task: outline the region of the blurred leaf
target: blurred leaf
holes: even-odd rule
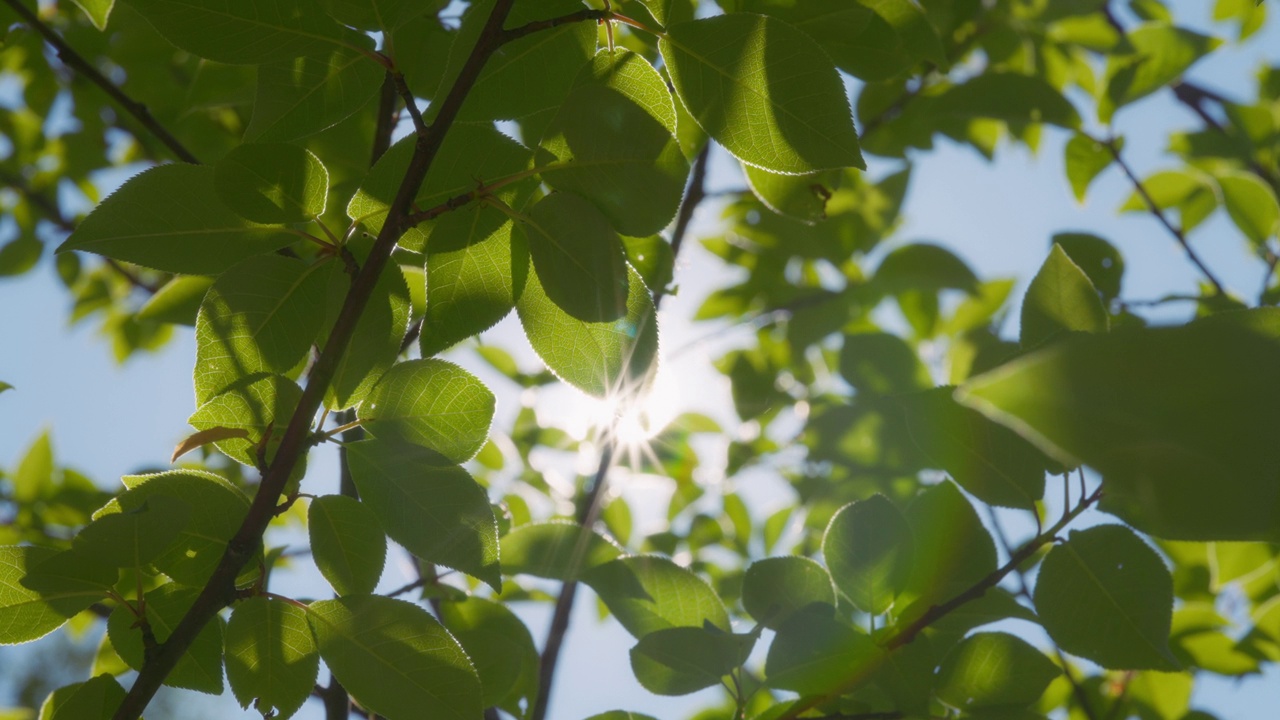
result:
[[[527,574],[567,582],[579,578],[582,573],[618,557],[622,552],[620,548],[605,537],[593,531],[584,532],[579,525],[568,522],[553,521],[518,526],[501,539],[501,555],[504,572],[511,574]]]
[[[1120,295],[1125,265],[1123,257],[1115,246],[1102,238],[1090,233],[1057,233],[1052,238],[1052,242],[1062,248],[1068,256],[1088,277],[1105,302],[1112,300]]]
[[[116,710],[126,697],[126,691],[115,678],[109,675],[99,675],[84,682],[71,684],[57,689],[49,696],[41,707],[40,720],[108,720],[114,716]]]
[[[204,276],[177,276],[163,286],[147,300],[138,312],[137,317],[140,320],[195,326],[198,311],[207,292],[214,283],[214,279]],[[73,255],[64,255],[58,257],[76,257]]]
[[[1026,706],[1038,700],[1053,679],[1061,674],[1060,669],[1039,651],[1020,638],[1008,633],[975,633],[953,649],[943,662],[939,671],[937,694],[939,699],[951,706],[967,710],[1011,706]]]
[[[1074,263],[1060,245],[1054,244],[1047,259],[1031,282],[1023,301],[1021,319],[1021,341],[1024,348],[1038,347],[1069,332],[1102,333],[1109,329],[1108,316],[1098,292],[1084,271]]]
[[[538,691],[539,655],[529,630],[517,615],[501,603],[476,597],[470,597],[461,602],[441,603],[441,620],[451,634],[455,637],[474,665],[483,688],[482,705],[519,709],[521,699],[533,704]]]
[[[722,678],[745,662],[756,639],[754,635],[737,635],[712,627],[670,627],[643,635],[630,652],[632,669],[640,684],[654,694],[670,696],[686,695],[718,684]]]
[[[1236,171],[1217,175],[1217,179],[1226,209],[1234,223],[1247,238],[1256,245],[1261,245],[1280,231],[1280,204],[1277,200],[1275,190],[1263,180],[1251,172]]]
[[[1077,201],[1084,202],[1088,188],[1094,179],[1113,162],[1113,157],[1109,149],[1100,142],[1082,133],[1076,133],[1065,146],[1065,170]],[[1123,148],[1123,140],[1119,138],[1116,142],[1118,149]]]
[[[1175,80],[1203,56],[1221,44],[1221,40],[1159,22],[1150,22],[1127,32],[1126,37],[1132,49],[1132,54],[1113,56],[1108,59],[1105,95],[1099,100],[1099,119],[1107,123],[1116,109],[1152,93]]]
[[[777,629],[791,615],[814,603],[836,605],[836,597],[830,574],[824,567],[812,559],[794,556],[759,559],[748,567],[743,578],[742,597],[743,607],[757,622],[771,629]]]
[[[728,633],[729,627],[728,614],[720,597],[707,583],[691,571],[664,557],[648,555],[638,555],[619,558],[591,568],[582,574],[582,581],[593,589],[617,620],[635,637],[641,638],[654,631],[674,627],[702,627],[706,622]]]
[[[832,518],[823,537],[822,545],[823,555],[836,585],[857,608],[873,615],[883,614],[890,607],[910,576],[914,550],[914,540],[911,528],[899,509],[885,496],[878,494],[842,507]]]
[[[868,678],[874,668],[879,651],[869,636],[836,617],[832,607],[823,605],[812,605],[793,615],[779,627],[769,649],[765,665],[765,682],[770,687],[793,691],[805,695],[824,695],[830,692],[849,692]]]

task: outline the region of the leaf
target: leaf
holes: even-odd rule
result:
[[[474,665],[483,689],[482,705],[519,708],[521,698],[532,705],[538,691],[539,655],[529,630],[517,615],[501,603],[477,597],[470,597],[462,602],[441,603],[441,620],[462,647]]]
[[[994,543],[969,502],[952,483],[944,481],[921,492],[906,509],[905,514],[915,536],[915,550],[910,579],[897,604],[899,622],[937,602],[944,601],[963,591],[996,569],[996,554]],[[909,602],[917,598],[913,606]]]
[[[1280,204],[1272,187],[1252,172],[1234,171],[1221,173],[1217,177],[1218,184],[1222,191],[1223,202],[1230,217],[1243,234],[1255,245],[1262,245],[1280,229]]]
[[[190,514],[190,506],[182,499],[158,495],[149,499],[135,509],[99,517],[78,532],[73,540],[73,549],[84,557],[108,567],[141,570],[171,547],[181,534]]]
[[[931,639],[935,648],[941,651],[953,645],[975,628],[990,624],[1012,619],[1018,619],[1037,623],[1036,614],[1018,602],[1007,590],[998,587],[990,589],[980,597],[963,605],[931,624],[925,632]]]
[[[1109,319],[1098,292],[1088,277],[1056,243],[1052,248],[1048,258],[1031,282],[1023,301],[1021,316],[1021,346],[1028,348],[1044,345],[1065,333],[1075,332],[1100,333],[1109,330]]]
[[[1015,123],[1046,123],[1069,129],[1079,128],[1081,122],[1080,117],[1069,101],[1050,82],[1038,77],[1010,72],[988,71],[949,89],[937,97],[933,106],[933,112],[964,117],[992,118]]]
[[[387,547],[386,538],[375,512],[356,499],[339,495],[326,495],[312,500],[308,509],[308,524],[313,558],[321,573],[339,596],[372,593],[382,575]]]
[[[219,476],[198,470],[183,470],[156,474],[125,477],[127,490],[94,514],[95,520],[113,513],[136,511],[156,497],[176,498],[189,505],[190,513],[176,542],[152,561],[156,568],[177,582],[190,587],[202,586],[219,562],[227,542],[237,531],[249,507],[249,499],[238,489]]]
[[[581,573],[618,557],[622,552],[621,548],[604,536],[592,531],[585,531],[577,524],[564,520],[522,525],[514,528],[501,540],[501,555],[504,572],[511,574],[524,574],[567,582],[578,579]]]
[[[199,407],[188,420],[189,424],[201,431],[223,428],[244,430],[243,436],[233,435],[215,442],[219,450],[237,462],[253,467],[272,460],[284,435],[284,431],[302,396],[302,390],[295,382],[278,375],[254,375],[237,382]]]
[[[55,549],[32,546],[0,546],[0,646],[30,642],[44,636],[60,627],[70,618],[104,597],[106,591],[87,586],[79,588],[66,588],[56,592],[39,592],[26,587],[22,582],[36,567],[58,554]]]
[[[1054,547],[1042,563],[1035,589],[1035,604],[1042,624],[1061,649],[1095,662],[1108,669],[1177,671],[1178,664],[1168,648],[1173,602],[1172,578],[1159,556],[1135,534],[1123,526],[1105,525],[1071,533],[1067,541]]]
[[[442,360],[408,360],[397,364],[384,374],[358,408],[357,416],[373,435],[399,439],[431,449],[457,464],[473,458],[487,439],[496,401],[491,391],[476,377],[458,366]]]
[[[685,695],[719,684],[723,676],[727,675],[745,662],[756,639],[755,635],[740,635],[725,632],[716,628],[692,627],[672,627],[645,634],[630,651],[632,669],[640,684],[651,692],[659,695],[674,696]]]
[[[14,389],[14,386],[6,382],[0,381],[0,393],[10,390]]]
[[[257,85],[252,114],[244,135],[245,142],[287,142],[312,135],[335,125],[360,110],[378,93],[383,81],[384,70],[355,49],[361,47],[372,48],[372,41],[362,38],[352,40],[352,45],[335,46],[323,52],[282,61],[262,64],[257,68]]]
[[[948,250],[939,246],[925,243],[914,243],[897,248],[884,257],[877,268],[872,280],[876,288],[884,292],[897,294],[911,292],[936,292],[946,289],[961,290],[971,295],[977,294],[979,286],[978,279],[964,261]]]
[[[215,187],[222,201],[242,218],[261,223],[293,223],[311,221],[324,213],[329,181],[328,171],[316,156],[304,148],[282,143],[248,143],[236,147],[215,164]]]
[[[373,439],[350,444],[347,448],[350,471],[363,503],[375,513],[389,536],[418,558],[462,571],[499,588],[500,584],[497,526],[487,494],[466,471],[433,452],[421,447],[383,439]]]
[[[893,605],[894,599],[903,588],[910,574],[914,551],[914,540],[911,527],[899,509],[883,495],[877,494],[866,499],[849,504],[837,511],[827,526],[822,542],[823,555],[836,586],[859,609],[874,615],[882,614]]]
[[[229,0],[213,5],[197,0],[128,0],[165,39],[182,49],[207,59],[230,64],[259,64],[324,52],[341,43],[342,27],[301,0]]]
[[[171,164],[151,168],[133,177],[96,207],[58,248],[59,252],[81,250],[163,271],[186,274],[216,275],[252,256],[268,253],[290,244],[295,238],[276,227],[257,225],[238,216],[219,199],[214,186],[213,167]]]
[[[723,602],[713,589],[693,572],[664,557],[649,555],[639,555],[619,558],[592,568],[582,574],[582,581],[593,589],[623,627],[638,639],[654,631],[672,627],[702,627],[706,622],[728,633],[729,621]]]
[[[175,463],[178,458],[196,449],[215,442],[232,439],[247,439],[250,433],[244,428],[212,427],[206,430],[197,431],[186,438],[176,446],[170,460],[171,464]]]
[[[1065,465],[1088,464],[1101,472],[1106,492],[1101,506],[1142,531],[1171,540],[1280,540],[1280,521],[1274,511],[1280,495],[1275,479],[1280,471],[1280,455],[1267,431],[1279,421],[1280,384],[1272,370],[1280,360],[1280,311],[1271,308],[1218,315],[1175,328],[1119,329],[1109,334],[1074,337],[975,378],[959,390],[956,399],[1018,432]]]
[[[388,32],[423,14],[425,6],[416,0],[322,0],[324,10],[333,18],[347,25],[363,30]]]
[[[758,560],[748,567],[742,581],[742,603],[749,615],[762,625],[775,630],[793,614],[814,603],[836,604],[835,590],[830,575],[824,567],[815,561],[806,557],[786,556]]]
[[[536,273],[531,273],[523,293],[517,302],[517,310],[525,333],[534,350],[553,373],[586,393],[599,397],[622,395],[632,392],[643,383],[656,359],[658,346],[657,318],[649,290],[634,270],[627,268],[629,284],[626,316],[612,322],[589,323],[576,319],[564,311],[547,296]]]
[[[676,116],[670,92],[659,73],[641,56],[632,52],[602,50],[578,75],[574,85],[543,136],[537,164],[551,166],[541,174],[545,182],[554,189],[576,193],[591,201],[620,233],[633,236],[653,235],[667,225],[677,212],[690,166],[676,140]]]
[[[74,0],[75,4],[81,8],[91,20],[95,28],[101,31],[106,29],[109,17],[114,6],[114,0]]]
[[[417,718],[424,720],[474,720],[482,715],[482,689],[474,666],[457,642],[428,612],[411,603],[379,596],[352,596],[312,603],[307,613],[323,660],[361,707],[394,720]]]
[[[848,692],[867,680],[875,669],[879,652],[869,636],[836,617],[832,606],[813,605],[792,615],[778,630],[769,649],[765,664],[765,681],[767,686],[796,692],[802,695],[824,695],[830,692]]]
[[[1107,62],[1105,92],[1099,103],[1099,120],[1109,122],[1115,110],[1172,83],[1203,56],[1221,44],[1221,40],[1159,22],[1151,22],[1128,31],[1125,36],[1133,50],[1131,55],[1112,55]]]
[[[542,288],[553,302],[572,317],[587,323],[603,323],[617,320],[626,313],[629,285],[628,271],[620,238],[607,221],[592,205],[578,195],[566,192],[551,194],[535,204],[517,226],[525,240]]]
[[[951,651],[940,667],[937,690],[938,698],[949,705],[966,710],[1027,706],[1037,701],[1053,679],[1061,674],[1060,669],[1041,653],[1022,639],[1006,633],[993,632],[972,635]]]
[[[622,237],[627,261],[638,273],[647,287],[665,289],[670,287],[673,277],[675,260],[672,246],[660,235],[654,235],[643,238]]]
[[[910,345],[897,336],[883,332],[860,332],[845,335],[839,361],[840,374],[859,392],[879,394],[892,394],[922,390],[933,386],[927,371]]]
[[[778,173],[801,174],[818,170],[847,167],[865,168],[843,85],[829,59],[803,33],[785,23],[766,16],[734,13],[672,25],[659,45],[678,95],[704,130],[740,160]]]
[[[227,679],[240,706],[247,709],[252,702],[255,708],[265,714],[274,710],[282,720],[295,714],[309,697],[316,681],[319,667],[319,654],[306,611],[288,603],[259,596],[250,598],[235,605],[225,631]]]
[[[223,692],[223,619],[216,617],[201,629],[185,652],[164,680],[165,685],[217,695]],[[201,592],[198,587],[180,587],[175,583],[168,583],[148,592],[145,596],[146,617],[157,642],[163,643],[167,640]],[[131,608],[123,604],[117,606],[108,619],[107,630],[114,648],[121,658],[134,670],[142,670],[145,654],[142,632],[137,626],[137,618]]]
[[[325,407],[334,411],[354,407],[367,396],[384,372],[390,369],[399,353],[407,328],[410,309],[409,293],[403,273],[388,270],[380,275],[368,304],[360,316],[350,340],[340,358],[324,399]],[[329,277],[328,292],[328,317],[324,326],[330,327],[339,314],[350,288],[351,278],[344,273],[333,272]]]
[[[214,282],[213,278],[202,276],[177,276],[164,285],[144,303],[137,313],[137,320],[194,326],[196,321],[199,308],[205,295]]]
[[[274,254],[252,259],[233,268],[218,278],[205,296],[196,325],[197,356],[194,377],[197,403],[202,405],[230,386],[256,373],[285,374],[293,369],[306,355],[321,328],[325,287],[336,268],[333,263],[307,264]]]
[[[842,176],[841,171],[829,170],[801,175],[786,175],[774,173],[745,163],[741,166],[750,189],[761,202],[772,211],[811,224],[827,219],[826,206],[834,191],[839,187]]]
[[[1119,296],[1125,267],[1124,259],[1120,253],[1112,244],[1100,237],[1086,233],[1056,233],[1051,241],[1062,248],[1073,262],[1087,275],[1090,281],[1106,303]]]
[[[1156,206],[1167,212],[1173,208],[1180,212],[1182,229],[1188,232],[1205,220],[1218,206],[1215,184],[1210,177],[1192,169],[1161,171],[1154,173],[1143,180],[1142,185]],[[1120,208],[1121,212],[1150,212],[1150,207],[1145,198],[1135,190]]]
[[[74,683],[58,688],[49,696],[41,707],[40,716],[41,720],[110,720],[126,696],[125,690],[113,676],[103,674],[81,683]]]
[[[45,429],[30,445],[9,478],[13,501],[20,503],[32,503],[38,499],[49,494],[54,488],[54,460],[50,433]]]
[[[1065,171],[1076,199],[1080,202],[1084,202],[1088,188],[1094,179],[1113,162],[1113,157],[1109,149],[1100,142],[1078,131],[1065,145]],[[1123,147],[1121,142],[1117,141],[1118,147]]]

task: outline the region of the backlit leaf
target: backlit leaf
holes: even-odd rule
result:
[[[186,500],[157,494],[135,509],[101,516],[82,529],[74,538],[73,545],[75,551],[96,562],[112,567],[141,569],[165,552],[177,540],[188,520],[190,509]]]
[[[550,522],[521,525],[512,529],[501,541],[501,552],[503,571],[509,574],[527,574],[565,582],[577,579],[581,573],[618,557],[623,551],[607,538],[593,531],[583,531],[579,525],[568,522]]]
[[[707,623],[728,632],[729,620],[723,603],[714,590],[703,580],[691,571],[664,557],[648,555],[624,557],[599,565],[583,573],[582,580],[594,590],[617,620],[635,637],[642,638],[653,631],[674,627],[701,627]]]
[[[323,52],[341,43],[342,28],[326,15],[302,0],[230,0],[215,4],[192,0],[128,0],[167,40],[183,49],[207,59],[230,64],[259,64]]]
[[[339,495],[325,495],[312,501],[308,509],[308,524],[313,558],[321,573],[339,595],[366,594],[372,592],[382,574],[387,548],[386,539],[376,513],[366,505],[352,498]]]
[[[380,275],[368,304],[357,322],[350,341],[341,357],[325,396],[324,405],[331,410],[345,409],[360,403],[373,388],[383,373],[390,369],[398,354],[407,329],[410,306],[409,293],[403,273],[389,269]],[[336,319],[350,289],[350,277],[344,273],[334,272],[330,275],[327,289],[329,314],[326,325]]]
[[[219,450],[238,462],[253,467],[260,466],[259,449],[266,442],[260,458],[268,463],[273,459],[289,420],[302,396],[302,390],[295,382],[278,375],[255,375],[235,383],[199,407],[187,421],[198,430],[204,431],[220,428],[243,430],[243,435],[234,435],[214,442]]]
[[[472,458],[485,442],[494,413],[495,399],[491,391],[471,373],[449,362],[433,359],[400,362],[386,372],[358,408],[358,416],[372,433],[381,437],[394,437],[431,449],[455,463],[460,463]]]
[[[769,628],[776,629],[792,614],[813,603],[836,604],[836,595],[830,574],[822,565],[807,557],[785,556],[761,559],[751,564],[743,577],[742,598],[744,608],[756,621]]]
[[[40,720],[110,720],[126,695],[125,690],[113,676],[102,674],[81,683],[74,683],[57,689],[49,696],[41,707]]]
[[[755,641],[755,636],[728,633],[716,628],[696,627],[672,627],[645,634],[630,651],[632,669],[640,684],[654,694],[670,696],[684,695],[719,684],[722,678],[744,663]]]
[[[1256,175],[1250,172],[1236,171],[1220,174],[1217,178],[1225,207],[1234,223],[1249,240],[1256,245],[1264,244],[1268,238],[1275,236],[1280,229],[1280,204],[1277,200],[1275,190]]]
[[[262,223],[291,223],[308,221],[324,214],[328,188],[328,171],[316,156],[304,148],[282,143],[248,143],[237,147],[215,165],[215,187],[222,201],[236,213],[249,220]]]
[[[895,597],[903,588],[910,574],[914,551],[914,540],[911,527],[899,509],[883,495],[878,494],[841,508],[831,519],[822,541],[823,555],[836,586],[858,609],[877,615],[884,613],[893,603]]]
[[[1062,671],[1039,651],[1020,638],[1006,633],[979,633],[969,637],[951,651],[939,669],[937,693],[939,699],[951,706],[967,710],[1029,705],[1038,700],[1053,679],[1059,676]]]
[[[253,597],[235,605],[225,631],[227,679],[241,707],[248,708],[252,702],[256,709],[264,713],[274,710],[282,720],[295,714],[310,695],[315,684],[319,666],[319,656],[312,630],[308,623],[307,612],[289,603],[260,597]]]
[[[565,192],[550,195],[537,203],[521,218],[517,228],[525,240],[542,289],[557,306],[573,317],[587,323],[600,323],[618,320],[625,312],[628,293],[628,271],[620,238],[603,215],[579,195]]]
[[[55,549],[32,546],[1,546],[0,551],[0,645],[24,643],[40,638],[61,626],[70,618],[105,596],[105,590],[88,587],[77,589],[68,588],[60,592],[38,592],[23,585],[22,580],[36,567],[58,553]]]
[[[1108,316],[1097,290],[1087,276],[1059,245],[1054,244],[1048,258],[1031,282],[1023,301],[1021,319],[1021,342],[1024,347],[1030,348],[1042,345],[1065,333],[1074,332],[1100,333],[1109,329]]]
[[[199,308],[206,293],[214,282],[213,278],[202,276],[177,276],[160,288],[140,309],[137,315],[138,320],[151,321],[194,326]]]
[[[281,142],[294,140],[320,132],[351,116],[377,95],[384,75],[384,69],[354,48],[363,47],[372,48],[372,41],[362,37],[352,40],[353,45],[334,46],[323,52],[260,65],[257,70],[257,86],[252,115],[245,131],[246,142]]]
[[[519,700],[533,701],[538,689],[539,655],[529,630],[517,615],[501,603],[477,597],[470,597],[462,602],[441,603],[441,620],[472,660],[483,686],[483,706],[519,707]]]

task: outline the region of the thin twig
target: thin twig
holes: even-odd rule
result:
[[[131,98],[93,66],[90,62],[72,48],[20,0],[4,0],[19,16],[43,37],[55,49],[58,59],[98,86],[120,106],[166,146],[179,159],[190,164],[199,164],[199,160],[156,119],[145,105]]]
[[[398,70],[390,70],[390,76],[397,91],[401,98],[405,108],[410,115],[417,134],[423,137],[428,131],[428,127],[422,115],[421,111],[417,106],[415,97],[409,88],[402,72]]]
[[[673,258],[678,257],[696,208],[705,197],[705,186],[709,149],[709,143],[699,153],[693,162],[689,180],[676,217],[671,244]],[[655,307],[659,304],[667,292],[666,288],[660,287],[653,290]]]
[[[611,12],[607,10],[585,9],[576,12],[553,18],[531,22],[515,28],[508,29],[503,32],[503,43],[512,42],[534,33],[568,24],[590,20],[601,21],[611,16]]]
[[[397,88],[393,74],[389,71],[385,75],[379,98],[379,102],[370,162],[371,167],[377,162],[389,147],[396,123],[396,110]]]

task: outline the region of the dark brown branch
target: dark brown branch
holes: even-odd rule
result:
[[[1204,106],[1206,100],[1224,106],[1232,101],[1216,92],[1184,80],[1173,84],[1171,88],[1176,99],[1199,117],[1205,125],[1225,137],[1232,137],[1229,129],[1210,114]],[[1280,190],[1280,178],[1251,156],[1246,162],[1248,169],[1273,187]]]
[[[483,66],[503,40],[502,26],[515,0],[497,0],[475,46],[442,104],[435,123],[425,132],[418,135],[414,153],[371,252],[352,285],[324,347],[309,374],[307,385],[287,426],[273,462],[261,482],[248,513],[199,596],[168,638],[143,668],[114,716],[115,720],[136,720],[203,627],[236,597],[235,576],[261,545],[262,537],[274,513],[276,502],[296,465],[306,451],[312,421],[363,312],[399,238],[405,230],[412,203],[446,135]]]
[[[398,70],[390,70],[389,74],[392,80],[393,84],[413,122],[416,132],[420,135],[424,135],[428,129],[420,110],[417,106],[415,97],[409,88],[402,72]]]
[[[98,86],[124,110],[131,115],[154,136],[162,142],[178,159],[191,164],[199,164],[199,160],[158,121],[154,117],[145,105],[132,99],[94,67],[91,63],[72,48],[20,0],[4,0],[27,24],[39,33],[56,52],[58,58],[65,64]]]
[[[389,70],[385,75],[383,84],[381,88],[370,162],[371,167],[376,163],[390,146],[396,122],[396,108],[397,90],[395,80],[392,74]]]
[[[614,15],[608,10],[585,9],[576,12],[553,18],[531,22],[515,28],[508,29],[503,32],[503,43],[512,42],[534,33],[568,24],[590,20],[601,21]]]
[[[330,684],[326,687],[316,686],[314,693],[320,697],[324,705],[326,720],[346,720],[352,711],[349,695],[338,679],[331,676]]]
[[[696,157],[693,163],[689,180],[677,214],[671,241],[673,261],[674,267],[674,258],[678,257],[696,208],[706,196],[705,191],[705,182],[710,144],[708,143]],[[667,291],[665,287],[654,288],[654,301],[655,307],[660,304]]]
[[[1168,231],[1181,247],[1188,258],[1200,271],[1213,287],[1217,295],[1225,295],[1224,287],[1191,246],[1183,230],[1173,224],[1152,197],[1129,165],[1124,160],[1115,139],[1109,139],[1102,143],[1110,152],[1114,160],[1131,182],[1135,190],[1147,205],[1150,212]]]

